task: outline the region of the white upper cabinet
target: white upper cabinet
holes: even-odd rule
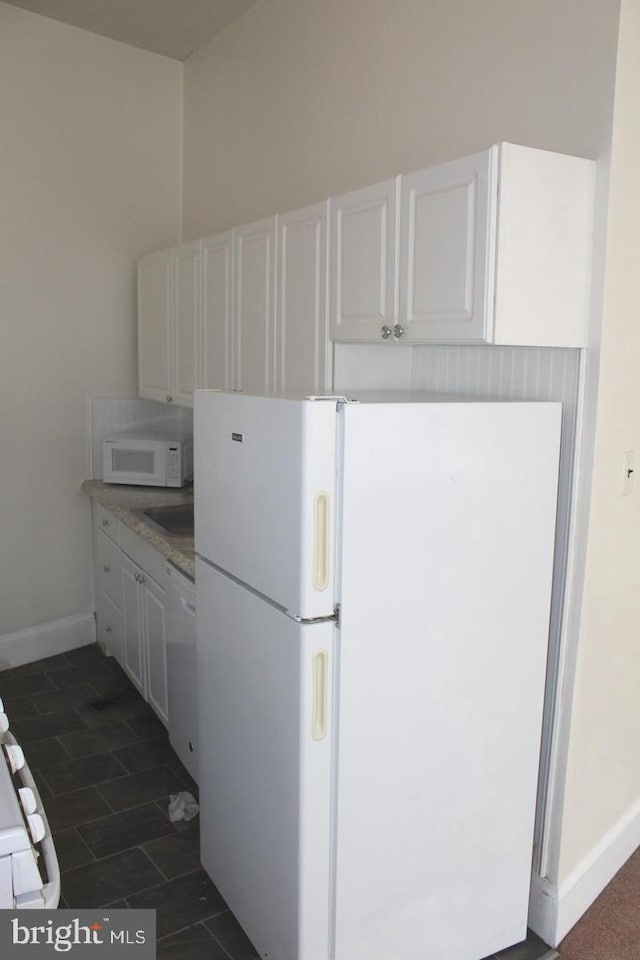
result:
[[[191,406],[194,387],[248,390],[298,390],[320,393],[332,390],[332,341],[360,343],[485,343],[501,345],[581,347],[587,344],[591,269],[595,162],[503,142],[477,154],[377,184],[320,203],[142,258],[138,267],[139,395]]]
[[[395,331],[396,339],[449,341],[453,340],[486,341],[486,312],[488,237],[490,222],[489,197],[490,153],[485,152],[401,178],[399,288],[399,327]]]
[[[396,308],[397,285],[396,252],[396,232],[398,180],[394,179],[330,199],[330,290],[331,336],[333,340],[359,341],[387,336],[397,321]]]
[[[274,321],[274,303],[276,248],[276,217],[254,223],[234,230],[234,275],[235,279],[234,306],[235,311],[234,388],[249,391],[265,391],[273,389],[275,380]]]
[[[138,263],[138,379],[140,396],[164,402],[171,395],[170,366],[173,314],[173,251],[167,250],[141,258]]]
[[[202,239],[202,341],[200,353],[201,364],[198,385],[207,388],[229,389],[233,386],[232,377],[233,272],[233,239],[232,230],[218,235]]]
[[[329,349],[327,298],[327,233],[328,203],[324,202],[292,212],[278,218],[278,243],[276,349],[276,389],[283,391],[305,391],[310,394],[320,394],[331,389],[331,353]]]
[[[389,193],[390,181],[332,201],[331,332],[334,340],[379,342],[448,343],[461,342],[532,346],[583,346],[587,343],[595,166],[592,161],[504,143],[484,152],[399,178],[400,199],[397,218],[398,256],[393,262],[390,243],[384,260],[379,254],[384,220],[380,207],[377,222],[365,199]],[[397,312],[389,307],[396,284],[399,291]],[[390,263],[396,262],[395,273],[390,277]]]
[[[192,406],[194,388],[196,381],[196,355],[200,309],[200,240],[142,258],[138,261],[138,391],[140,396],[158,401]]]
[[[174,325],[173,368],[174,373],[172,394],[174,403],[184,406],[193,406],[193,394],[196,384],[196,347],[200,317],[200,273],[201,269],[200,240],[179,246],[174,253],[175,321]]]
[[[586,346],[590,305],[594,194],[596,165],[595,161],[504,143],[492,150],[499,182],[491,257],[490,278],[495,281],[491,341],[498,344],[541,346]]]

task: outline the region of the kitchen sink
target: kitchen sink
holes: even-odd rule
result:
[[[192,502],[183,504],[162,506],[148,509],[143,511],[144,516],[149,519],[167,533],[174,535],[181,535],[192,536],[194,532],[194,506]]]

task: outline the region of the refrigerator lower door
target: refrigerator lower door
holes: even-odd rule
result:
[[[331,706],[330,673],[333,660],[334,626],[332,622],[302,625],[198,558],[196,562],[198,679],[200,754],[201,862],[262,957],[278,960],[327,960],[329,951]]]

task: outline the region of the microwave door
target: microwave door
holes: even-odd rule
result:
[[[166,445],[151,441],[138,440],[132,445],[123,440],[105,442],[104,454],[104,479],[109,482],[115,482],[145,485],[158,485],[163,483],[166,476]]]

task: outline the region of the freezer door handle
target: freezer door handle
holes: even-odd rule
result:
[[[315,496],[314,513],[314,561],[313,578],[314,588],[319,591],[327,589],[329,582],[329,497],[328,493],[320,493]]]
[[[324,739],[327,729],[328,670],[328,652],[323,650],[316,653],[313,658],[313,696],[312,719],[312,738],[317,741]]]

